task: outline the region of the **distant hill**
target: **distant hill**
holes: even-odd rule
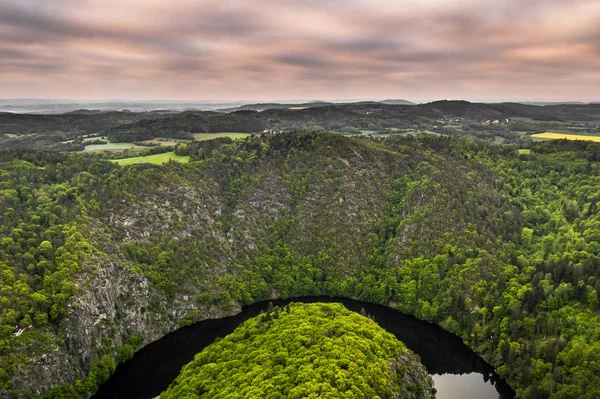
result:
[[[239,106],[244,104],[239,102],[197,102],[191,101],[187,102],[153,101],[144,102],[128,101],[83,102],[60,100],[14,99],[0,99],[0,111],[16,113],[47,114],[62,114],[75,111],[79,113],[82,109],[94,111],[111,112],[111,111],[118,112],[128,110],[132,112],[153,112],[159,110],[163,110],[179,112],[189,110],[204,111],[208,111]]]
[[[416,105],[416,103],[407,100],[401,99],[385,99],[387,100],[380,101],[380,103],[390,105]]]
[[[265,103],[247,104],[239,106],[219,109],[222,112],[233,112],[243,110],[247,110],[262,111],[274,109],[292,109],[299,110],[297,109],[331,106],[360,105],[374,104],[397,105],[416,105],[415,103],[401,99],[389,99],[381,101],[372,101],[368,100],[360,101],[336,102],[330,102],[318,100],[316,101],[311,101],[303,103]]]
[[[299,109],[334,105],[334,103],[322,101],[312,101],[304,103],[263,103],[247,104],[235,107],[231,107],[218,109],[218,111],[223,112],[233,112],[245,110],[260,111],[271,109]]]
[[[589,104],[589,103],[573,101],[574,102],[520,102],[520,104],[529,105],[539,106],[556,105],[578,105]]]
[[[234,108],[225,108],[218,111],[202,111],[194,110],[182,112],[170,111],[130,112],[101,112],[81,109],[68,113],[46,115],[34,114],[0,113],[0,149],[15,148],[31,148],[48,149],[83,135],[100,134],[107,136],[113,142],[132,142],[164,137],[193,140],[193,133],[237,132],[259,133],[265,130],[273,132],[323,131],[351,134],[387,134],[400,131],[408,133],[420,131],[431,132],[448,136],[470,136],[497,143],[501,137],[504,143],[518,144],[523,137],[513,131],[517,125],[508,126],[507,119],[515,119],[520,131],[536,132],[540,121],[558,124],[565,122],[600,122],[600,104],[565,104],[538,106],[515,103],[498,103],[494,104],[444,100],[423,104],[397,104],[393,105],[372,101],[349,103],[310,102],[297,104],[267,103],[250,104]],[[497,120],[503,122],[492,128],[488,126]],[[455,125],[450,124],[449,120],[454,120]],[[463,126],[457,129],[456,123]]]
[[[76,109],[78,110],[68,111],[70,112],[65,112],[65,115],[72,114],[85,114],[89,115],[96,114],[100,114],[104,112],[99,110],[80,109]],[[126,111],[120,111],[123,112],[128,112]]]

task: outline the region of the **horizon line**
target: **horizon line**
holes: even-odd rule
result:
[[[266,100],[252,99],[213,100],[207,99],[199,100],[147,99],[85,99],[59,98],[33,97],[18,97],[14,98],[0,98],[1,102],[24,101],[34,101],[72,103],[125,103],[129,102],[134,103],[192,103],[205,104],[238,103],[243,105],[262,104],[269,104],[304,103],[302,104],[323,102],[338,103],[373,102],[392,101],[404,101],[411,102],[415,104],[424,104],[443,101],[464,101],[472,103],[485,103],[489,104],[514,103],[555,103],[566,104],[570,103],[591,104],[600,103],[600,99],[587,101],[585,100],[544,100],[540,99],[516,100],[477,100],[461,98],[441,98],[423,101],[415,101],[399,97],[375,98],[321,99],[272,99]]]

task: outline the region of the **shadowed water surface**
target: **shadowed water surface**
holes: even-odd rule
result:
[[[211,343],[218,337],[224,337],[246,320],[257,315],[268,308],[269,302],[281,306],[291,302],[340,302],[353,311],[359,312],[363,310],[384,328],[395,336],[420,357],[423,364],[432,375],[436,386],[438,399],[515,399],[515,392],[493,372],[493,368],[485,362],[456,336],[433,324],[427,323],[384,306],[347,299],[323,297],[305,297],[286,300],[276,300],[257,303],[243,308],[242,312],[235,316],[219,319],[202,321],[192,326],[181,328],[146,346],[136,353],[132,359],[118,366],[114,374],[100,389],[94,399],[149,399],[158,396],[177,376],[181,368],[193,359],[194,355]]]

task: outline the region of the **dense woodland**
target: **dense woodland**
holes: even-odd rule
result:
[[[63,114],[51,115],[27,114],[19,114],[0,112],[0,149],[34,149],[45,150],[53,148],[62,151],[81,151],[81,145],[71,145],[67,142],[84,136],[95,135],[120,125],[134,123],[143,119],[151,119],[156,120],[169,115],[156,112],[141,113],[121,112],[94,112],[82,110]]]
[[[340,304],[308,304],[292,303],[281,309],[276,307],[267,312],[245,322],[231,334],[217,341],[195,356],[194,360],[185,366],[178,377],[160,397],[166,399],[227,398],[235,399],[324,398],[332,399],[343,398],[353,399],[390,398],[434,398],[433,381],[415,355],[407,350],[403,343],[368,318],[348,310]]]
[[[44,353],[65,351],[65,327],[73,302],[105,258],[147,278],[175,306],[183,294],[194,299],[198,307],[228,309],[268,298],[319,295],[351,297],[389,305],[441,326],[457,335],[492,364],[523,398],[600,398],[600,145],[588,142],[553,141],[534,145],[531,154],[518,154],[516,148],[450,138],[406,138],[381,141],[317,133],[256,135],[240,141],[222,140],[195,144],[179,149],[193,155],[190,164],[142,165],[123,167],[93,157],[53,152],[21,150],[0,153],[0,395],[38,395],[15,386],[19,374]],[[121,342],[109,342],[85,364],[86,375],[70,378],[46,395],[53,398],[89,395],[144,341],[143,332],[134,332]],[[191,311],[180,324],[195,322],[199,314]],[[148,312],[160,312],[158,304]]]

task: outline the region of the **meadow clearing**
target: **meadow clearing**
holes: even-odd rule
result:
[[[194,133],[193,136],[196,141],[203,141],[208,140],[225,137],[229,137],[234,140],[244,138],[251,135],[249,133],[231,132],[219,132],[217,133]]]
[[[189,156],[185,156],[177,155],[173,152],[165,152],[167,153],[155,154],[151,155],[110,160],[122,166],[127,165],[131,165],[141,163],[162,164],[167,162],[171,160],[184,163],[188,162],[190,158]]]
[[[140,150],[150,148],[147,146],[138,145],[130,142],[125,142],[113,143],[105,137],[95,137],[91,138],[85,138],[83,143],[100,139],[106,141],[106,144],[94,144],[86,145],[84,152],[97,151],[122,151],[130,149]],[[190,142],[187,140],[165,139],[159,138],[149,140],[145,140],[141,143],[158,146],[172,146],[184,142]]]
[[[570,122],[560,121],[547,121],[536,119],[529,117],[510,117],[509,119],[513,121],[525,122],[526,123],[545,124],[562,125],[567,126],[571,124]]]
[[[147,149],[148,147],[141,146],[130,143],[115,143],[107,142],[107,144],[94,144],[85,146],[84,152],[101,151],[123,151],[127,149]]]

